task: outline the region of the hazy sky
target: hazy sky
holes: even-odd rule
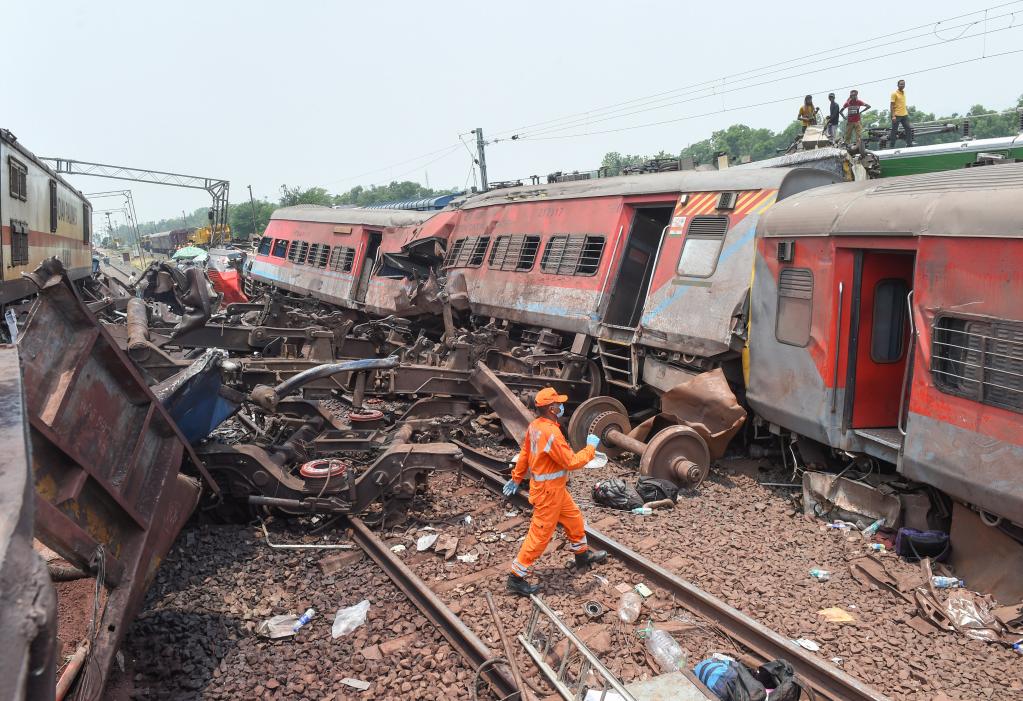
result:
[[[250,183],[257,197],[278,198],[281,184],[326,187],[333,192],[400,179],[428,180],[433,187],[471,185],[469,156],[458,136],[479,125],[487,136],[516,133],[556,138],[495,142],[486,150],[491,181],[596,167],[605,152],[651,153],[676,150],[736,121],[780,130],[794,116],[805,92],[823,107],[829,89],[845,91],[854,82],[871,105],[886,107],[895,76],[905,74],[910,104],[940,113],[964,110],[976,103],[1001,108],[1012,104],[1019,93],[1023,52],[926,72],[919,71],[1023,47],[1023,2],[933,0],[927,3],[821,3],[800,5],[738,1],[726,3],[632,2],[317,2],[308,1],[30,2],[2,0],[4,69],[0,70],[0,122],[37,154],[225,178],[231,181],[231,201],[245,201]],[[209,204],[205,192],[79,177],[70,179],[85,192],[131,187],[141,221],[176,215]],[[677,104],[638,102],[619,109],[631,113],[611,120],[602,112],[547,133],[519,127],[674,90],[665,101]],[[914,31],[853,49],[840,46],[915,27]],[[784,73],[738,75],[791,59]],[[1000,6],[989,11],[986,37],[982,14],[953,20],[966,10]],[[677,120],[660,126],[577,136],[661,120]],[[713,80],[716,94],[678,89]]]

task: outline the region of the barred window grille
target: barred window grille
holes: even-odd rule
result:
[[[294,262],[298,264],[305,264],[309,248],[309,242],[305,241],[299,241],[298,251]]]
[[[11,242],[11,266],[25,265],[29,263],[29,236],[26,222],[15,220],[10,220]]]
[[[300,241],[296,240],[292,240],[288,249],[288,254],[287,256],[289,261],[295,262],[297,257]]]
[[[343,246],[335,246],[331,254],[329,266],[331,270],[342,272],[349,272],[352,270],[355,252],[354,248]]]
[[[271,248],[272,242],[272,238],[268,237],[262,237],[260,243],[258,251],[258,255],[269,255]]]
[[[578,234],[552,236],[548,241],[541,259],[541,270],[546,273],[564,275],[590,276],[595,274],[599,268],[605,241],[605,236]]]
[[[706,278],[714,274],[728,228],[728,216],[694,216],[691,221],[688,228],[677,268],[677,273],[684,276]]]
[[[470,236],[459,239],[454,242],[445,259],[445,267],[479,267],[483,263],[490,240],[490,236]]]
[[[288,241],[284,239],[275,239],[271,255],[278,258],[285,258],[288,246]]]
[[[325,268],[327,264],[331,250],[331,246],[324,244],[322,244],[318,254],[313,264],[320,268]]]
[[[321,245],[322,244],[314,243],[309,246],[307,262],[312,267],[315,263],[318,258],[319,252]]]
[[[935,319],[932,336],[932,361],[931,373],[937,387],[945,393],[961,396],[992,406],[1023,413],[1023,322],[1000,319],[976,319],[942,315]]]
[[[488,265],[491,269],[506,271],[528,271],[533,268],[540,244],[540,236],[528,235],[502,235],[496,239],[489,258]]]

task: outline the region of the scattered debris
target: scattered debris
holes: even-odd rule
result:
[[[274,616],[259,623],[255,631],[258,635],[272,639],[294,636],[296,632],[295,626],[300,619],[299,616],[292,614],[283,614]]]
[[[399,554],[405,552],[407,548],[404,544],[396,544],[389,549],[394,553]]]
[[[642,606],[642,598],[634,591],[630,590],[622,594],[618,606],[617,613],[620,620],[626,623],[633,623],[638,620]]]
[[[437,540],[440,534],[436,533],[428,533],[418,538],[416,547],[418,552],[422,552],[428,550]]]
[[[831,576],[831,572],[825,569],[819,568],[812,568],[809,572],[810,576],[820,582],[824,582],[830,580]]]
[[[584,612],[589,618],[594,619],[601,617],[605,613],[605,609],[603,605],[596,601],[590,600],[585,603],[583,607]]]
[[[893,526],[898,522],[901,506],[899,499],[894,496],[885,494],[864,483],[821,472],[805,471],[803,475],[803,513],[829,519],[833,522],[839,520],[854,523],[858,529],[863,530],[880,519]]]
[[[634,586],[635,591],[645,598],[652,596],[653,592],[645,583],[639,583]]]
[[[434,551],[441,555],[446,561],[455,556],[457,549],[459,538],[452,534],[445,534],[437,538],[434,547]]]
[[[369,689],[371,685],[369,682],[348,677],[341,680],[341,684],[363,691]]]
[[[804,638],[800,638],[796,639],[793,639],[792,642],[812,652],[817,652],[821,649],[819,644],[814,641],[810,639]]]
[[[475,551],[470,552],[456,556],[456,559],[464,563],[473,563],[477,561],[479,556]]]
[[[850,612],[838,607],[830,607],[818,611],[817,615],[825,621],[833,623],[853,623],[857,620]]]
[[[360,602],[350,607],[339,609],[335,617],[331,630],[332,638],[336,639],[346,635],[365,623],[370,605],[369,599]]]

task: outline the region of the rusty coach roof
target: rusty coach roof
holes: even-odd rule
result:
[[[625,196],[668,193],[749,190],[769,188],[782,190],[785,185],[792,185],[791,190],[798,191],[810,187],[835,182],[835,177],[823,171],[809,168],[786,168],[736,169],[731,168],[719,171],[682,171],[603,178],[498,189],[472,196],[459,205],[462,210],[525,201],[543,201],[615,196]],[[779,193],[779,199],[786,193]]]
[[[1023,163],[988,166],[834,185],[803,193],[773,207],[760,220],[758,231],[767,237],[790,237],[836,235],[943,236],[963,236],[1008,238],[1023,237],[1023,217],[1020,213],[1023,200]]]
[[[353,208],[335,208],[317,205],[296,205],[276,209],[270,218],[274,220],[302,221],[354,225],[362,225],[382,227],[415,226],[421,224],[437,213],[436,211],[420,211]]]

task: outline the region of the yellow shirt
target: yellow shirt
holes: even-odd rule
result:
[[[892,116],[898,117],[903,116],[908,116],[908,112],[906,104],[906,97],[904,91],[895,90],[891,94],[891,102],[895,106],[892,112]]]
[[[799,110],[798,119],[802,122],[805,127],[815,122],[814,106],[808,106],[804,104]]]

